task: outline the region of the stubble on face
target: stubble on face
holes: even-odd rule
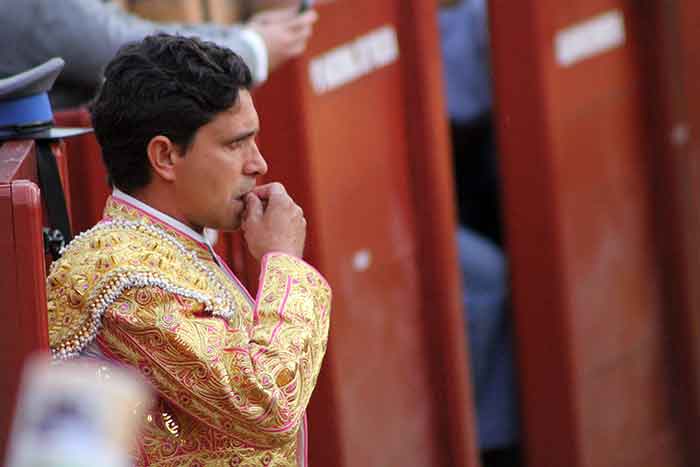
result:
[[[245,211],[245,195],[256,186],[257,177],[267,172],[267,165],[257,149],[255,139],[259,130],[259,119],[248,91],[241,91],[235,105],[219,114],[210,122],[199,129],[194,142],[186,157],[196,158],[192,165],[193,174],[201,185],[201,191],[192,195],[197,197],[198,211],[205,214],[200,221],[207,222],[206,226],[224,230],[235,230],[240,228]]]

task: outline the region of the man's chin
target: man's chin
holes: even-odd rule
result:
[[[219,231],[224,232],[233,232],[241,229],[242,221],[240,218],[231,222],[221,223],[219,225],[209,227]]]

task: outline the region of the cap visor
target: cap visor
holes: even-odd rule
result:
[[[28,140],[51,139],[62,139],[85,134],[93,131],[93,128],[80,128],[63,127],[59,128],[52,128],[38,132],[13,134],[0,134],[0,141],[15,140]]]
[[[93,132],[92,128],[63,127],[62,127],[58,128],[52,128],[48,130],[48,136],[42,137],[48,139],[61,139],[76,136],[82,135],[88,133]]]

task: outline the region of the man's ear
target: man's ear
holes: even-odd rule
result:
[[[179,153],[180,148],[167,137],[162,135],[157,135],[151,139],[147,147],[147,155],[154,175],[169,182],[173,182],[176,177],[175,167],[177,158],[183,156]]]

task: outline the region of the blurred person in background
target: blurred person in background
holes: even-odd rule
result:
[[[123,47],[106,67],[104,80],[91,107],[92,120],[113,189],[99,224],[75,238],[52,265],[47,282],[49,342],[54,359],[95,358],[138,369],[159,396],[158,405],[145,418],[135,465],[217,467],[239,465],[307,465],[308,432],[305,413],[318,376],[327,345],[332,290],[320,273],[302,259],[306,235],[306,221],[302,211],[279,182],[257,186],[257,178],[267,173],[267,164],[255,143],[261,125],[251,97],[252,77],[246,64],[229,49],[194,38],[159,33]],[[203,236],[205,226],[226,231],[241,229],[250,255],[260,262],[258,293],[251,296]]]
[[[197,36],[229,48],[242,57],[251,70],[255,84],[262,84],[267,78],[269,73],[285,62],[303,53],[318,15],[312,10],[298,15],[298,5],[260,13],[245,23],[227,26],[212,24],[185,25],[149,21],[127,13],[118,6],[106,0],[0,0],[0,43],[5,44],[0,53],[0,77],[12,75],[45,62],[52,57],[63,57],[67,66],[50,94],[54,108],[61,109],[80,106],[90,101],[101,81],[104,67],[122,45],[159,31]]]
[[[472,378],[477,417],[478,442],[484,467],[513,467],[519,465],[519,431],[516,376],[513,353],[512,326],[508,303],[509,298],[507,260],[503,245],[498,164],[493,132],[491,82],[487,4],[486,0],[441,0],[439,16],[446,96],[452,142],[456,193],[460,224],[457,238],[464,283],[467,331],[470,347]]]
[[[441,7],[439,14],[446,100],[449,115],[458,206],[460,223],[492,241],[499,246],[503,246],[500,204],[500,185],[492,122],[492,104],[488,22],[486,0],[442,0],[452,5]]]

